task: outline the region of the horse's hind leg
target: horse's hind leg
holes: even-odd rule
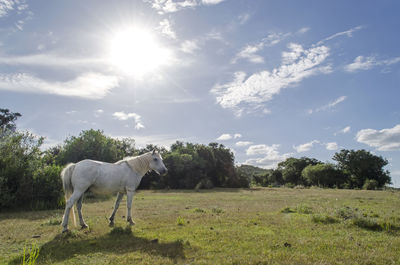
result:
[[[127,192],[127,220],[130,225],[135,225],[135,223],[132,219],[131,214],[131,210],[133,197],[135,193],[135,191],[129,190]]]
[[[109,216],[109,221],[110,221],[109,225],[112,226],[114,225],[114,218],[117,211],[119,207],[119,205],[123,197],[123,193],[118,192],[117,197],[114,207],[113,211],[110,217]]]
[[[78,199],[77,204],[77,208],[80,224],[82,228],[82,229],[87,228],[88,228],[88,226],[85,222],[82,215],[82,208],[83,196],[85,195],[81,194],[83,195]]]
[[[75,190],[72,194],[70,198],[67,200],[64,215],[62,225],[63,229],[62,232],[67,232],[68,230],[68,226],[69,214],[71,209],[77,200],[82,196],[83,192],[82,192]]]

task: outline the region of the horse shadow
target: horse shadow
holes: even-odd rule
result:
[[[49,261],[54,262],[60,262],[65,261],[77,255],[86,255],[96,253],[106,253],[121,254],[133,252],[144,252],[150,255],[156,255],[169,258],[175,263],[185,259],[183,248],[183,241],[179,240],[171,242],[161,242],[157,239],[150,240],[150,239],[139,237],[134,235],[129,226],[124,229],[118,226],[103,236],[87,239],[79,240],[75,239],[80,236],[70,232],[64,234],[60,234],[56,236],[50,241],[41,246],[39,250],[39,256],[37,262],[40,264],[45,263]],[[9,263],[12,264],[21,264],[22,260],[22,257],[17,257]]]

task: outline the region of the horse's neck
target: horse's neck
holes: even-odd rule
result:
[[[150,170],[149,163],[149,159],[147,154],[130,159],[132,160],[127,161],[128,164],[131,168],[134,171],[142,177],[144,175]]]

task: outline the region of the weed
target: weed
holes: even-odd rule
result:
[[[221,208],[217,207],[213,208],[212,207],[212,212],[218,214],[223,213],[223,210]]]
[[[24,248],[23,257],[23,265],[34,265],[39,255],[39,247],[35,244],[37,243],[32,243],[32,246],[30,250],[28,248],[28,253],[25,251],[27,250],[25,246]]]
[[[185,219],[183,217],[179,216],[177,219],[177,225],[182,226],[185,224]]]
[[[377,221],[370,218],[360,217],[356,217],[352,219],[353,226],[354,225],[368,230],[377,231],[381,231],[382,229],[382,227]]]
[[[200,208],[196,208],[192,211],[196,213],[202,213],[206,212],[204,209]]]
[[[313,212],[312,208],[306,205],[301,205],[297,206],[297,209],[296,209],[298,213],[303,214],[312,214]]]
[[[52,218],[50,219],[46,222],[41,225],[44,225],[52,226],[56,225],[60,225],[62,221],[61,218]]]
[[[281,213],[294,213],[297,211],[295,210],[294,210],[288,207],[287,207],[283,209],[282,208]]]
[[[331,224],[335,223],[339,223],[340,221],[334,217],[327,215],[313,215],[312,217],[312,221],[316,223]]]
[[[356,216],[355,210],[347,206],[340,208],[336,210],[336,216],[340,218],[345,220],[353,218]]]

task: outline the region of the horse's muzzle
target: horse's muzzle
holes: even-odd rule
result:
[[[168,172],[168,170],[166,168],[162,170],[161,169],[160,174],[161,176],[165,176]]]

